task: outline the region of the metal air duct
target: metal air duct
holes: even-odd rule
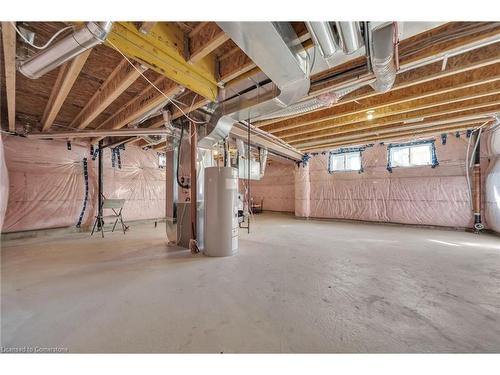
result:
[[[305,22],[307,28],[313,40],[314,44],[318,46],[321,54],[325,59],[331,58],[335,53],[339,49],[338,40],[333,23],[329,22]]]
[[[376,79],[373,83],[370,84],[375,91],[379,92],[386,92],[390,90],[395,82],[396,74],[396,67],[394,59],[394,46],[395,24],[394,22],[390,22],[381,25],[369,31],[370,35],[370,41],[369,52],[372,69]]]
[[[52,46],[35,55],[19,64],[18,69],[22,74],[31,79],[35,79],[39,78],[48,72],[56,68],[80,54],[86,50],[104,42],[112,27],[112,22],[87,22],[84,26],[74,30],[71,34],[67,36]]]
[[[310,83],[307,67],[307,54],[302,45],[294,43],[297,36],[290,23],[286,22],[219,22],[218,24],[231,38],[256,64],[272,82],[255,88],[251,91],[222,103],[213,114],[209,123],[209,134],[198,142],[198,147],[203,148],[210,148],[228,136],[234,123],[250,119],[255,120],[267,114],[274,113],[303,98],[308,94]]]
[[[243,156],[247,155],[247,149],[245,144],[242,139],[236,139],[237,150],[238,150],[239,155]]]
[[[361,31],[360,22],[341,22],[337,21],[336,24],[339,39],[339,43],[344,53],[349,55],[353,53],[359,49],[364,45],[364,40]]]

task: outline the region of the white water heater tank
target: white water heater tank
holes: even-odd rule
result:
[[[238,213],[237,204],[238,182],[238,169],[230,167],[207,167],[205,170],[205,204],[204,227],[204,254],[210,256],[228,256],[236,254],[238,247]]]

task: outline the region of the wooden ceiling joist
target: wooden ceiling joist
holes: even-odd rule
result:
[[[215,22],[207,22],[201,24],[200,27],[195,28],[189,35],[189,50],[190,52],[188,62],[197,62],[214,51],[229,39],[229,38]]]
[[[89,49],[79,55],[72,60],[66,63],[60,67],[57,79],[54,85],[44,112],[42,118],[42,131],[44,132],[49,130],[54,122],[63,104],[80,73],[92,50]]]
[[[342,144],[343,142],[358,141],[361,139],[372,137],[382,137],[388,134],[392,134],[396,135],[397,133],[406,134],[407,132],[411,132],[428,129],[428,130],[437,129],[444,127],[453,126],[459,124],[469,123],[488,122],[492,118],[488,116],[492,113],[490,108],[482,112],[466,115],[458,114],[457,116],[449,117],[438,120],[434,119],[414,125],[405,127],[391,126],[386,127],[372,131],[363,132],[353,135],[349,135],[338,137],[327,142],[304,144],[298,148],[304,151],[314,148],[326,147],[332,144]]]
[[[263,129],[279,136],[286,136],[300,134],[301,131],[307,132],[326,129],[334,125],[331,121],[341,116],[357,114],[372,110],[376,111],[381,108],[388,106],[412,101],[461,89],[467,88],[500,80],[500,63],[494,65],[481,68],[474,70],[409,87],[403,90],[394,90],[383,94],[338,105],[322,110],[314,112],[279,123],[272,124]]]
[[[362,138],[366,136],[380,135],[385,133],[397,131],[401,132],[434,126],[444,126],[452,123],[456,123],[462,121],[474,121],[480,118],[487,118],[500,109],[500,105],[497,104],[478,110],[461,111],[454,114],[453,116],[447,115],[436,116],[428,118],[426,121],[414,124],[401,124],[391,125],[375,129],[370,129],[366,131],[356,131],[354,134],[331,138],[323,141],[311,142],[304,143],[294,146],[300,149],[305,149],[331,143]]]
[[[177,99],[179,103],[175,103],[182,109],[182,113],[176,106],[172,105],[170,107],[172,115],[172,120],[174,120],[184,115],[184,114],[188,114],[202,107],[210,102],[204,98],[197,94],[192,92],[190,92]]]
[[[137,70],[129,64],[127,60],[123,59],[120,63],[92,97],[85,106],[75,118],[69,126],[80,129],[84,129],[133,83],[136,79],[140,77],[140,72],[143,72],[147,69],[143,67],[140,64],[136,63]]]
[[[410,70],[397,75],[395,83],[392,90],[400,90],[408,87],[464,72],[495,64],[500,62],[500,42],[498,42],[448,58],[445,70],[441,61]],[[359,89],[343,98],[337,105],[340,105],[358,100],[380,95],[380,93],[376,92],[368,85]],[[297,114],[281,118],[261,121],[256,124],[257,127],[269,130],[265,126],[303,116],[305,114]],[[331,91],[333,87],[329,86],[324,92]]]
[[[218,83],[226,83],[251,70],[256,67],[256,64],[239,48],[232,53],[226,56],[222,56],[219,60],[219,66]]]
[[[426,61],[439,54],[443,56],[449,53],[456,53],[458,49],[471,46],[489,38],[497,36],[500,32],[500,22],[450,22],[445,24],[401,41],[398,48],[399,54],[399,61],[402,68]],[[343,73],[354,70],[365,64],[366,58],[360,57],[311,76],[311,93],[316,95],[328,90],[337,81],[342,80]],[[467,34],[457,38],[455,34],[463,34],[465,30]]]
[[[15,109],[16,99],[16,32],[9,22],[1,22],[2,28],[3,52],[4,56],[5,78],[7,106],[7,113],[8,127],[9,131],[14,132],[16,128],[15,119],[16,107]]]
[[[438,54],[446,53],[462,46],[477,42],[499,34],[500,32],[500,22],[451,22],[401,41],[399,48],[400,54],[400,65],[406,65],[432,57]]]
[[[118,112],[99,126],[99,128],[112,129],[119,129],[136,120],[162,103],[169,101],[154,88],[148,86],[147,91],[144,95],[137,96],[138,98],[127,103],[122,110]],[[183,88],[174,82],[165,78],[163,78],[156,82],[159,89],[168,97],[176,96]]]
[[[473,120],[465,121],[443,126],[435,126],[431,125],[430,127],[421,129],[405,131],[399,131],[378,135],[371,136],[349,140],[333,142],[319,146],[307,147],[302,150],[308,152],[322,151],[326,149],[332,149],[349,146],[360,145],[364,145],[380,141],[388,142],[392,140],[396,141],[400,141],[401,139],[417,137],[420,138],[428,136],[433,136],[437,134],[451,132],[464,131],[479,126],[486,121],[483,119],[477,119]]]
[[[368,123],[375,124],[397,116],[401,118],[417,118],[431,114],[442,106],[447,105],[458,107],[464,105],[468,101],[474,100],[481,102],[487,102],[490,96],[500,93],[499,82],[493,82],[482,85],[462,89],[443,94],[420,99],[411,102],[407,102],[382,108],[376,112]],[[320,130],[303,131],[294,133],[283,137],[286,142],[294,142],[306,139],[311,139],[336,134],[337,129],[343,129],[349,126],[356,126],[366,122],[366,113],[363,112],[359,114],[340,117],[334,120],[331,127]]]
[[[491,113],[491,111],[496,111],[500,109],[500,95],[495,95],[488,101],[476,100],[467,105],[452,105],[444,106],[439,110],[425,115],[421,113],[415,113],[415,117],[397,116],[389,117],[375,123],[370,123],[370,121],[366,121],[360,124],[352,124],[342,128],[327,136],[312,138],[310,137],[290,142],[289,143],[295,146],[301,146],[313,144],[320,144],[326,142],[330,142],[339,136],[344,136],[348,134],[358,136],[367,131],[377,131],[392,126],[403,131],[416,124],[423,123],[429,119],[436,120],[450,118],[458,114],[465,115],[472,115],[476,113]]]

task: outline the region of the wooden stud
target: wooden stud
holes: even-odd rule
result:
[[[44,132],[50,129],[70,91],[86,61],[91,52],[90,48],[79,55],[59,68],[59,73],[55,84],[54,85],[42,118],[42,131]]]
[[[2,22],[2,34],[3,46],[6,86],[6,91],[8,122],[8,130],[15,133],[16,127],[15,121],[16,87],[16,33],[10,22]]]

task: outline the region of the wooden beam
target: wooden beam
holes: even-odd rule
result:
[[[387,93],[334,106],[320,111],[309,113],[300,117],[293,118],[282,123],[272,124],[263,129],[274,134],[280,132],[278,136],[284,136],[283,131],[302,127],[305,130],[312,131],[309,125],[313,125],[314,130],[319,130],[327,128],[331,126],[331,120],[335,119],[341,116],[349,115],[366,112],[368,110],[376,110],[386,106],[408,102],[423,98],[454,91],[500,80],[500,63],[494,65],[481,68],[474,70],[409,87],[404,90],[394,90]]]
[[[144,34],[138,31],[135,24],[131,22],[114,22],[113,27],[105,43],[113,48],[117,48],[127,56],[146,65],[160,74],[195,92],[196,92],[210,100],[216,100],[218,92],[218,88],[215,76],[215,60],[210,58],[202,59],[196,62],[189,62],[185,60],[186,51],[184,33],[177,24],[166,22],[157,22],[148,34]]]
[[[480,104],[490,96],[500,93],[498,81],[447,93],[400,104],[391,106],[385,107],[373,113],[373,118],[367,122],[373,124],[389,120],[397,117],[402,118],[421,117],[438,110],[445,105],[451,105],[455,107],[459,107],[467,104],[463,103],[474,99]],[[314,138],[335,133],[339,129],[344,129],[348,126],[358,126],[366,121],[366,113],[359,114],[340,117],[332,122],[332,126],[322,130],[308,129],[310,130],[299,131],[282,136],[285,141],[290,142],[301,140]]]
[[[312,137],[308,136],[286,141],[292,145],[301,144],[308,141],[317,142],[326,140],[329,141],[334,137],[354,133],[358,134],[363,131],[375,130],[381,128],[391,125],[396,125],[402,128],[409,124],[422,122],[430,118],[434,118],[438,116],[450,115],[467,111],[474,115],[474,110],[477,110],[497,105],[500,105],[500,94],[491,96],[488,100],[480,98],[461,103],[454,103],[431,109],[433,110],[416,111],[399,115],[387,117],[375,122],[367,121],[349,125],[336,129],[328,134],[324,134]]]
[[[70,91],[79,75],[87,59],[91,52],[90,48],[79,55],[59,68],[59,73],[50,95],[49,99],[42,117],[42,131],[45,132],[50,129]]]
[[[196,28],[189,36],[189,49],[190,53],[188,61],[191,62],[197,62],[199,61],[219,47],[229,39],[229,36],[225,34],[215,22],[208,22],[203,24],[200,28]]]
[[[479,119],[470,121],[460,122],[455,124],[438,127],[434,127],[408,131],[404,132],[389,133],[383,135],[361,138],[354,140],[339,142],[333,142],[319,146],[305,148],[301,151],[308,152],[313,152],[331,150],[336,148],[349,146],[370,144],[379,141],[402,141],[400,140],[416,137],[435,136],[444,133],[462,131],[480,126],[484,122]]]
[[[70,127],[81,129],[85,128],[131,85],[140,76],[139,72],[143,72],[147,69],[137,63],[135,64],[138,71],[131,66],[124,58],[111,74],[99,88],[85,106],[70,124]]]
[[[121,110],[101,124],[98,128],[113,129],[119,129],[139,118],[147,112],[151,110],[167,100],[165,97],[152,87],[148,87],[144,94],[129,102]],[[162,77],[162,79],[156,82],[158,87],[166,96],[171,97],[175,95],[181,91],[183,88],[172,81]]]
[[[15,132],[16,128],[15,119],[16,85],[16,33],[10,22],[2,22],[2,36],[3,44],[4,64],[5,68],[7,109],[8,125],[8,131]]]
[[[372,129],[361,132],[356,132],[352,135],[347,135],[333,139],[304,143],[293,146],[301,149],[326,144],[333,142],[340,142],[350,140],[355,140],[367,136],[379,135],[391,132],[402,132],[409,130],[419,129],[424,127],[445,125],[460,121],[471,121],[480,118],[486,118],[500,109],[500,105],[497,104],[484,108],[480,111],[475,110],[463,111],[456,113],[452,116],[447,115],[431,117],[426,121],[415,124],[401,124],[391,125],[376,129]]]

